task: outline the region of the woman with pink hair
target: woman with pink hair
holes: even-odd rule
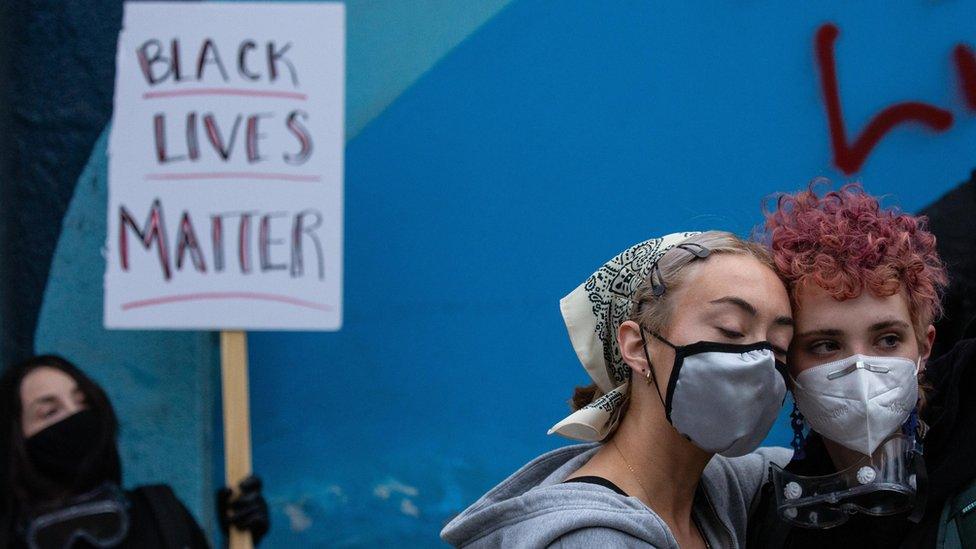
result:
[[[793,395],[794,458],[784,469],[774,465],[750,517],[749,542],[754,547],[967,547],[976,542],[975,488],[970,486],[976,473],[976,399],[964,398],[976,385],[976,340],[964,340],[937,361],[928,361],[936,335],[933,323],[942,311],[940,298],[948,279],[925,219],[883,207],[856,183],[819,196],[814,184],[804,191],[779,196],[775,210],[768,212],[763,237],[771,249],[777,271],[787,285],[794,311],[795,329],[788,356],[790,389]]]

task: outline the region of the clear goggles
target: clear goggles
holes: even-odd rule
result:
[[[30,549],[66,549],[74,546],[76,542],[83,540],[97,548],[105,548],[117,546],[127,537],[129,525],[128,503],[120,488],[113,484],[105,484],[94,490],[74,499],[66,506],[37,515],[30,521],[25,538]]]
[[[896,434],[884,441],[871,456],[865,456],[855,464],[839,472],[821,476],[805,476],[792,473],[774,464],[770,468],[770,476],[775,490],[777,513],[786,522],[809,528],[829,528],[845,523],[852,514],[861,513],[877,516],[896,514],[912,509],[919,499],[919,483],[924,482],[925,474],[921,448],[914,438],[903,434]]]

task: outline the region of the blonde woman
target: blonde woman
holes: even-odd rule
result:
[[[573,413],[549,431],[589,443],[565,447],[540,456],[509,477],[449,523],[441,534],[445,541],[463,547],[694,547],[734,548],[744,546],[746,515],[771,457],[781,464],[790,458],[787,450],[751,454],[764,438],[780,410],[786,390],[782,362],[793,331],[789,299],[765,249],[728,233],[712,231],[703,233],[679,233],[645,241],[619,254],[560,302],[573,347],[595,385],[576,390]]]

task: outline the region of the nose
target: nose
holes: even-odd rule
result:
[[[872,355],[870,347],[864,344],[860,343],[856,343],[851,345],[849,351],[849,355],[856,354],[864,356],[868,356]]]

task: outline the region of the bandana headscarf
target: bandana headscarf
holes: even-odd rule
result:
[[[560,308],[573,346],[585,370],[603,394],[588,405],[571,414],[551,428],[548,433],[585,441],[601,441],[611,434],[618,424],[621,412],[629,394],[628,386],[631,375],[630,367],[624,363],[617,341],[617,329],[631,314],[635,292],[648,276],[653,265],[669,250],[698,232],[682,232],[644,241],[624,251],[605,264],[572,292],[560,300]]]

